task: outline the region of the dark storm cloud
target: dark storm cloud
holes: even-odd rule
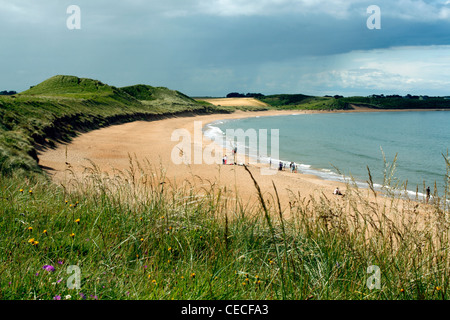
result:
[[[24,0],[0,1],[0,27],[2,31],[0,39],[4,45],[0,52],[1,66],[0,89],[23,90],[55,74],[68,74],[99,79],[112,85],[121,86],[138,83],[167,86],[194,95],[223,95],[232,89],[295,92],[304,88],[303,84],[309,81],[312,89],[324,84],[318,78],[334,80],[333,89],[348,90],[341,77],[304,76],[340,70],[341,74],[357,76],[367,80],[367,72],[343,72],[342,68],[369,70],[363,65],[353,64],[345,65],[339,56],[349,54],[357,62],[373,50],[409,46],[437,46],[449,45],[450,7],[445,1],[368,1],[276,0],[244,1],[240,0],[126,1],[66,1],[46,0],[37,2]],[[367,7],[376,3],[382,10],[382,29],[370,30],[366,27]],[[81,30],[68,30],[66,26],[67,6],[75,4],[81,8]],[[390,70],[380,70],[386,75]],[[402,79],[407,76],[395,74]],[[390,55],[383,53],[385,60]],[[406,55],[405,61],[413,57]]]

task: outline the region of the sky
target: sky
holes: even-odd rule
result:
[[[109,0],[0,0],[0,90],[22,91],[51,77],[60,74],[91,78],[119,87],[137,84],[168,87],[191,96],[224,96],[231,92],[272,94],[285,93],[299,93],[315,95],[358,95],[383,94],[450,95],[450,0],[373,0],[369,1],[357,0],[134,0],[125,1]],[[381,9],[378,17],[368,8],[374,5]],[[79,7],[79,15],[68,9],[72,5]],[[379,22],[379,28],[368,28],[369,23]]]

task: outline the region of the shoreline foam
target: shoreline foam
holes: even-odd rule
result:
[[[368,182],[357,179],[340,174],[328,169],[314,167],[310,164],[300,163],[296,163],[299,169],[300,174],[314,175],[318,178],[328,181],[343,183],[347,183],[351,182],[359,188],[368,189],[370,188]],[[401,188],[395,189],[389,186],[384,186],[378,183],[374,183],[373,186],[375,191],[379,192],[384,195],[385,193],[392,192],[400,196],[404,199],[422,201],[426,199],[426,195],[424,193],[412,190]],[[226,134],[217,126],[223,124],[229,121],[240,120],[245,118],[239,118],[241,119],[223,120],[223,119],[213,121],[204,125],[202,129],[203,134],[211,141],[215,141]],[[258,163],[265,166],[269,166],[269,161],[270,157],[266,156],[258,156],[258,150],[251,150],[246,146],[238,146],[238,154],[247,156]],[[278,164],[280,161],[288,166],[291,161],[284,159],[278,159],[272,158],[271,160],[276,164],[275,167],[272,163],[272,168],[277,169]],[[446,110],[437,109],[429,110],[420,110],[410,109],[404,110],[400,109],[395,111],[419,112],[428,111],[448,111]],[[218,147],[222,147],[232,153],[232,146],[225,140],[225,144]],[[368,110],[355,110],[355,112],[372,112]],[[295,113],[290,115],[301,115],[306,113]],[[332,113],[330,112],[312,112],[315,113]],[[253,116],[256,118],[260,118],[260,116]],[[271,117],[270,115],[262,117]],[[432,194],[430,199],[433,199]],[[244,155],[242,152],[244,150]],[[374,111],[378,112],[379,110]]]

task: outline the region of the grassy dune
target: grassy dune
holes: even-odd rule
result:
[[[42,147],[52,147],[57,141],[68,141],[79,132],[90,130],[114,124],[137,120],[152,120],[183,113],[198,113],[231,112],[225,109],[213,106],[207,103],[200,103],[178,92],[172,91],[166,88],[157,88],[146,86],[150,100],[141,100],[142,96],[137,86],[121,89],[104,84],[96,80],[79,78],[72,76],[55,76],[19,94],[12,96],[0,96],[0,173],[6,174],[19,170],[26,172],[41,172],[37,162],[37,154],[36,150]]]

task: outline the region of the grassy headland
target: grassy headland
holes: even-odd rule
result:
[[[371,97],[352,97],[340,98],[339,100],[341,104],[351,108],[351,105],[355,105],[377,109],[383,109],[387,110],[392,109],[450,109],[450,99],[443,97],[430,97],[408,96],[403,97],[401,96],[373,96]]]
[[[167,89],[140,85],[128,87],[122,89],[107,85],[96,80],[79,78],[72,76],[55,76],[17,95],[0,97],[0,172],[4,174],[19,170],[27,172],[40,172],[36,149],[45,146],[54,146],[57,141],[68,141],[78,133],[114,124],[138,120],[152,120],[167,116],[186,113],[194,114],[198,113],[231,112],[205,103],[200,103],[178,92]]]

